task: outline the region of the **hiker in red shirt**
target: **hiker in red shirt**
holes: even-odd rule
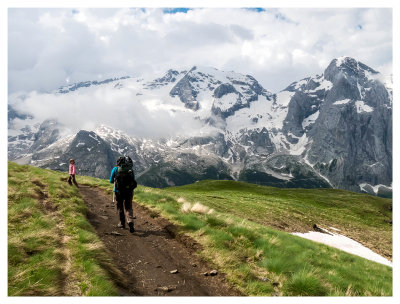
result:
[[[68,183],[72,186],[72,181],[75,185],[75,186],[79,187],[75,179],[75,163],[74,159],[70,159],[69,171],[69,175],[70,175],[68,179]]]

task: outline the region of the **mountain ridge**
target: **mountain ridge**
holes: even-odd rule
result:
[[[392,175],[392,103],[391,90],[380,81],[378,72],[353,58],[343,57],[331,61],[323,74],[293,82],[283,90],[274,94],[263,88],[254,77],[233,72],[226,72],[211,68],[195,67],[187,71],[168,70],[163,76],[147,82],[142,79],[125,78],[105,83],[118,89],[133,83],[137,88],[135,98],[144,99],[150,93],[161,98],[164,105],[174,105],[173,111],[186,111],[202,124],[199,135],[159,139],[134,138],[110,127],[100,126],[93,131],[106,143],[103,152],[111,159],[107,162],[98,154],[99,162],[107,165],[95,165],[84,170],[85,174],[105,177],[113,163],[112,159],[122,154],[132,155],[136,165],[139,179],[152,186],[151,181],[163,186],[182,185],[185,175],[191,183],[204,177],[218,179],[222,177],[284,187],[331,187],[375,194],[390,195]],[[80,155],[84,145],[67,150],[54,146],[54,134],[49,130],[47,135],[33,137],[33,142],[43,142],[49,145],[40,151],[31,151],[33,164],[54,169],[65,170],[65,164],[53,158],[62,157],[63,153]],[[18,136],[9,136],[9,158],[29,157],[18,152]],[[200,172],[186,163],[202,164]],[[83,163],[88,162],[91,157],[82,155]],[[91,90],[84,85],[76,90]]]

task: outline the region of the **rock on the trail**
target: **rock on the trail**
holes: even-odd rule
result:
[[[204,276],[215,276],[219,273],[218,272],[217,270],[210,270],[212,271],[203,273]]]
[[[157,291],[169,292],[174,290],[177,288],[174,286],[160,286],[155,289]]]
[[[175,270],[171,270],[170,272],[171,274],[175,274],[179,272],[178,271],[176,268]]]

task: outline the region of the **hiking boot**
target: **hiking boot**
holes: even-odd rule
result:
[[[133,233],[135,230],[133,224],[133,222],[131,222],[128,224],[129,226],[130,233]]]
[[[125,224],[120,222],[121,223],[118,223],[117,227],[120,228],[125,229]]]

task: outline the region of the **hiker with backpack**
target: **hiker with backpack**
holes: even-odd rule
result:
[[[130,232],[134,233],[133,212],[132,207],[133,191],[137,186],[134,174],[133,168],[133,164],[132,159],[128,156],[120,156],[117,161],[117,166],[113,168],[111,174],[110,178],[110,182],[115,184],[114,188],[114,192],[116,197],[117,203],[117,209],[119,213],[119,222],[118,227],[125,228],[125,224],[127,223],[129,227]]]
[[[75,176],[75,163],[74,159],[71,158],[69,162],[70,162],[69,169],[69,175],[68,182],[72,187],[72,181],[76,187],[79,187],[76,181]]]

